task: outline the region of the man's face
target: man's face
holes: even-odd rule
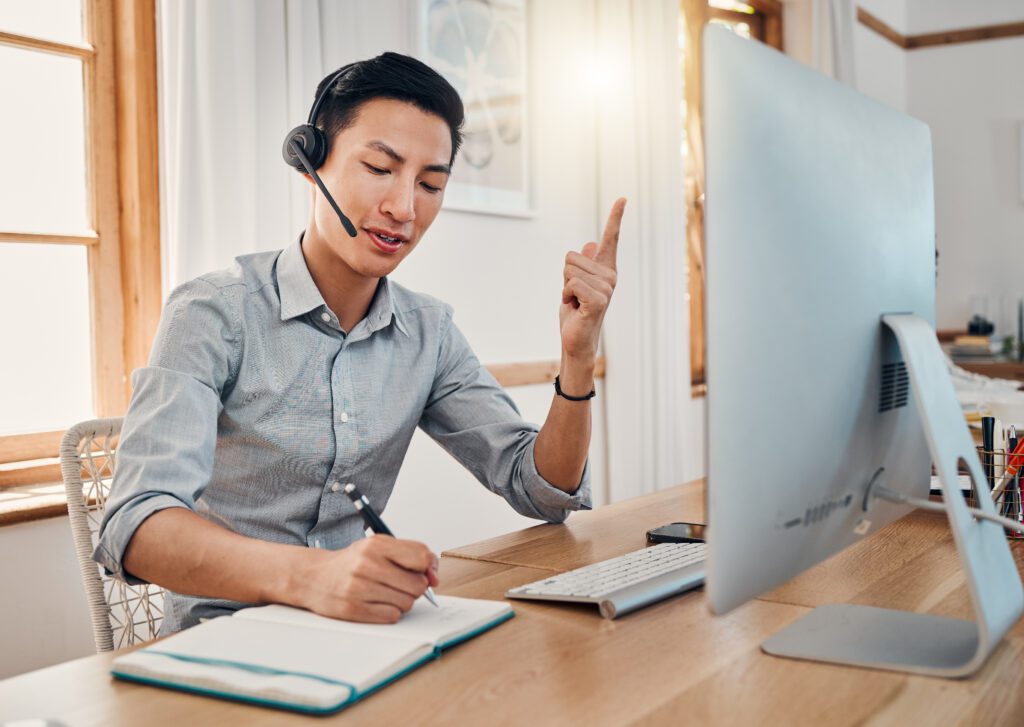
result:
[[[373,99],[360,106],[355,122],[331,140],[328,158],[318,171],[340,207],[359,232],[355,238],[350,237],[325,198],[317,191],[314,204],[314,217],[317,229],[338,260],[360,276],[379,278],[391,273],[412,250],[432,223],[440,209],[448,180],[452,146],[449,127],[443,119],[405,102],[389,99]]]

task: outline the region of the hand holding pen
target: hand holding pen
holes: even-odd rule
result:
[[[361,514],[368,529],[372,530],[375,534],[395,537],[380,517],[374,510],[365,496],[361,494],[353,483],[349,483],[344,487],[344,492],[352,501],[357,511]],[[438,606],[432,588],[428,585],[423,595],[436,607]]]

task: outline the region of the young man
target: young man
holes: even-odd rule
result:
[[[354,65],[321,83],[322,105],[314,120],[329,142],[319,175],[358,234],[351,236],[311,177],[312,208],[307,229],[297,242],[282,251],[240,257],[233,268],[205,275],[177,288],[168,299],[148,366],[133,373],[134,393],[121,436],[115,480],[94,558],[110,572],[128,580],[157,583],[168,589],[163,634],[252,603],[281,602],[340,619],[394,623],[429,586],[437,585],[437,558],[423,544],[387,537],[363,538],[364,524],[342,489],[352,481],[380,508],[388,500],[413,431],[419,425],[489,487],[525,515],[560,523],[571,510],[590,507],[587,462],[591,422],[589,402],[600,326],[615,285],[615,252],[624,199],[614,205],[601,244],[590,243],[566,256],[560,320],[562,347],[560,387],[541,430],[523,422],[512,402],[474,356],[444,303],[389,282],[387,276],[415,249],[439,211],[461,136],[464,109],[455,90],[430,68],[412,58],[390,53]]]

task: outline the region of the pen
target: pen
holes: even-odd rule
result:
[[[995,438],[995,418],[990,416],[986,416],[981,419],[983,435],[983,466],[990,492],[995,486],[995,465],[994,460]]]
[[[374,510],[365,496],[361,494],[353,483],[347,483],[344,488],[344,492],[352,501],[357,511],[361,514],[367,527],[377,534],[386,535],[394,537],[392,532]],[[438,607],[432,588],[428,586],[424,595],[434,606]]]
[[[1011,425],[1008,434],[1008,439],[1006,451],[1007,455],[1004,471],[1003,479],[1010,477],[1010,481],[1006,488],[1006,492],[1001,505],[1001,515],[1009,517],[1011,515],[1013,492],[1016,489],[1017,479],[1013,472],[1013,454],[1016,450],[1018,445],[1018,439],[1016,434],[1015,427]],[[1000,505],[999,499],[996,497],[996,505]]]

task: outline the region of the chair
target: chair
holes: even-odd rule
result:
[[[90,610],[95,644],[97,652],[110,651],[155,638],[163,616],[163,589],[149,584],[133,586],[106,575],[101,567],[92,558],[107,500],[116,460],[116,443],[121,430],[123,417],[90,420],[77,424],[66,432],[60,445],[60,458],[72,535]]]

